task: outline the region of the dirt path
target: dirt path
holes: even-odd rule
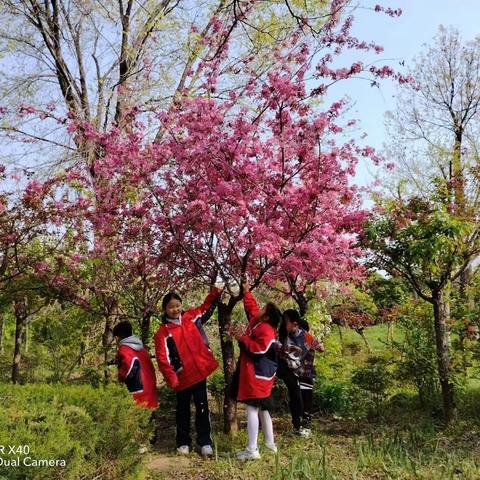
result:
[[[172,454],[173,455],[168,455],[154,451],[155,452],[150,453],[145,464],[152,479],[188,478],[185,475],[194,462],[190,458]]]
[[[198,473],[198,471],[203,471],[205,467],[203,464],[204,460],[195,452],[187,456],[180,455],[176,453],[174,420],[171,415],[161,415],[158,421],[158,428],[157,441],[149,453],[145,457],[144,464],[148,473],[147,480],[206,480],[206,477]]]

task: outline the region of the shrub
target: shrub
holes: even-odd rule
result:
[[[355,370],[352,376],[352,385],[358,389],[357,396],[354,388],[351,393],[356,397],[356,403],[359,408],[363,407],[367,415],[378,414],[381,406],[385,400],[387,394],[387,390],[392,386],[392,375],[388,368],[387,360],[382,357],[370,357],[365,365]]]
[[[165,384],[157,388],[158,395],[159,399],[159,410],[162,412],[168,412],[168,414],[175,411],[176,405],[176,391],[169,387]]]
[[[404,306],[399,317],[399,322],[405,333],[403,342],[393,343],[401,355],[397,363],[397,376],[399,380],[415,386],[421,403],[424,408],[431,409],[437,404],[439,393],[439,382],[438,378],[434,328],[431,307],[425,302],[413,302]]]
[[[216,409],[218,413],[222,413],[223,411],[224,389],[225,385],[224,376],[222,372],[216,371],[208,379],[208,384],[207,386],[208,390],[215,402]]]
[[[50,385],[36,384],[38,385],[18,386],[4,385],[0,387],[0,445],[28,445],[30,452],[28,456],[34,459],[65,459],[66,466],[44,467],[28,467],[23,465],[24,455],[20,455],[20,467],[2,468],[3,479],[13,480],[18,479],[40,480],[49,479],[79,480],[94,478],[105,480],[124,478],[135,478],[139,471],[138,445],[147,441],[150,434],[148,423],[150,412],[136,407],[129,395],[122,387],[114,386],[98,389],[85,385],[80,386]]]
[[[333,413],[342,416],[350,416],[351,412],[350,391],[350,385],[347,383],[341,383],[331,382],[320,379],[315,382],[313,393],[313,407],[315,411],[320,411],[323,413]]]
[[[346,354],[350,355],[351,356],[355,356],[358,354],[362,351],[362,347],[359,343],[355,342],[347,342],[344,347]]]

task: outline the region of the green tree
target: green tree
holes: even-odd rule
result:
[[[427,46],[411,70],[416,83],[403,86],[399,91],[397,109],[390,117],[390,142],[387,149],[387,156],[398,165],[386,197],[378,200],[378,209],[373,215],[365,236],[365,245],[370,248],[375,263],[393,274],[403,276],[412,286],[416,294],[433,306],[438,368],[446,421],[450,421],[454,410],[449,321],[451,317],[451,300],[456,288],[460,286],[460,296],[464,298],[469,279],[469,271],[479,255],[479,219],[480,179],[478,165],[478,128],[480,124],[480,40],[463,42],[458,31],[441,27],[431,46]]]
[[[451,358],[449,335],[450,299],[452,283],[459,278],[471,262],[480,252],[480,223],[477,215],[458,215],[455,209],[441,195],[428,200],[416,197],[389,199],[377,199],[378,205],[370,220],[366,225],[363,240],[363,246],[369,250],[371,263],[393,275],[399,275],[408,281],[418,296],[432,305],[435,331],[438,371],[442,392],[444,415],[447,422],[452,420],[454,413],[454,388],[452,379]]]

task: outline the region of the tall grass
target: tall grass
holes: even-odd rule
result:
[[[302,452],[296,453],[291,456],[287,465],[281,464],[280,459],[280,454],[276,454],[275,465],[275,472],[273,478],[276,480],[311,480],[315,479],[322,480],[333,480],[337,478],[332,473],[328,466],[326,454],[326,447],[322,446],[315,454],[306,454]]]
[[[433,428],[425,430],[417,430],[413,428],[405,432],[395,431],[384,432],[378,436],[370,434],[361,440],[355,439],[354,443],[357,459],[357,468],[359,472],[382,470],[387,476],[386,478],[404,479],[428,479],[443,480],[460,478],[465,479],[479,479],[478,461],[466,451],[448,449],[443,445],[442,438]]]

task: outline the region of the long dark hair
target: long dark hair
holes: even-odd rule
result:
[[[293,323],[297,323],[302,329],[302,319],[298,311],[294,309],[286,309],[282,315],[282,319],[279,330],[279,337],[282,342],[285,340],[288,334],[286,326],[287,319]]]
[[[268,323],[273,326],[276,330],[281,321],[282,317],[282,315],[279,309],[274,303],[270,302],[269,301],[266,305],[265,317],[266,315],[267,319],[267,323]]]

